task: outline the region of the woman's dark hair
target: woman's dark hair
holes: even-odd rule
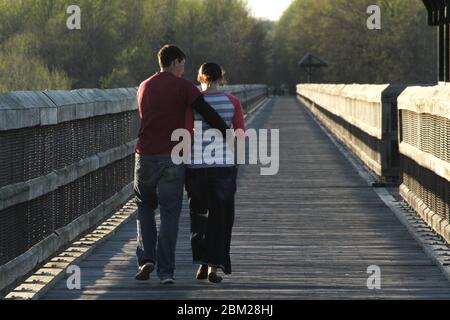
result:
[[[186,58],[186,57],[183,51],[177,47],[173,45],[166,45],[160,49],[158,53],[158,57],[159,63],[161,68],[165,68],[170,67],[171,63],[177,59],[179,63],[180,62]]]
[[[201,83],[209,83],[214,82],[218,80],[223,79],[225,74],[221,66],[215,63],[205,63],[200,67],[199,71],[198,78],[197,80]]]

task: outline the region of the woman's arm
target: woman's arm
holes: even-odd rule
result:
[[[244,163],[245,157],[245,147],[246,131],[244,113],[242,105],[238,98],[232,95],[227,95],[234,106],[234,116],[232,120],[232,124],[235,134],[236,139],[233,139],[233,141],[227,141],[228,145],[232,147],[235,152],[236,156],[235,161],[236,161],[236,165]],[[235,140],[237,140],[237,145],[235,150]],[[244,147],[244,149],[241,148]]]
[[[232,123],[233,127],[235,131],[241,129],[243,133],[244,132],[246,131],[244,115],[244,113],[242,105],[238,98],[232,95],[227,95],[234,106],[234,115]],[[237,132],[239,133],[240,130]]]

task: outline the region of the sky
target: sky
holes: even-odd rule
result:
[[[275,21],[279,19],[284,11],[286,10],[293,1],[294,0],[247,0],[252,11],[255,16],[260,18],[264,18]]]

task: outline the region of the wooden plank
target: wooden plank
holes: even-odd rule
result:
[[[136,268],[135,252],[136,240],[136,222],[131,220],[113,237],[98,248],[80,266],[82,274],[82,290],[70,291],[63,280],[43,298],[48,299],[427,299],[450,299],[450,284],[393,214],[339,152],[293,97],[278,99],[276,103],[263,109],[254,119],[251,126],[257,128],[280,128],[280,172],[274,176],[260,176],[259,167],[247,166],[240,169],[236,205],[236,216],[231,250],[232,254],[233,275],[225,277],[224,283],[216,285],[194,280],[196,267],[191,261],[188,208],[185,200],[180,223],[180,230],[177,247],[177,283],[172,286],[161,286],[154,275],[148,283],[138,283],[133,278]],[[380,265],[382,290],[373,292],[367,288],[367,268],[371,265]]]

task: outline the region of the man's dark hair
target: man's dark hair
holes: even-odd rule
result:
[[[198,79],[199,82],[204,83],[211,83],[224,78],[224,72],[222,68],[219,64],[215,63],[208,62],[203,64],[202,65],[199,70]]]
[[[186,57],[183,51],[177,47],[173,45],[166,45],[160,49],[158,53],[158,58],[159,64],[161,68],[165,68],[170,67],[173,61],[178,60],[178,62],[180,62],[185,59],[186,59]]]

